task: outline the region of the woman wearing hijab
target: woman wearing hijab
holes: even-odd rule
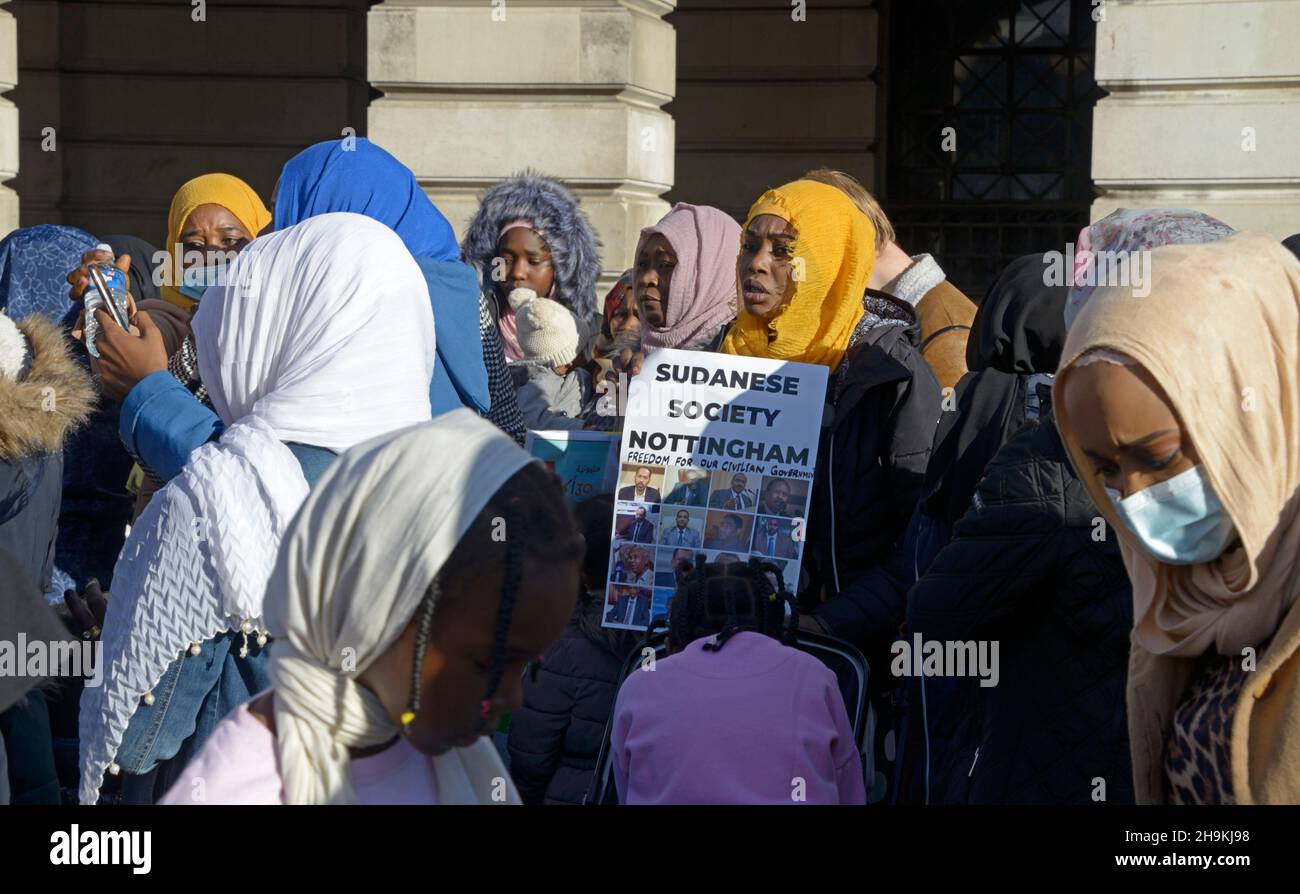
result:
[[[384,150],[364,138],[351,142],[336,140],[319,143],[298,154],[284,166],[277,187],[274,221],[277,230],[323,213],[350,212],[363,214],[389,226],[400,236],[424,274],[438,328],[443,333],[429,391],[434,415],[462,405],[480,412],[520,440],[525,432],[513,391],[494,404],[488,387],[487,360],[501,351],[493,333],[485,337],[479,327],[477,277],[473,270],[458,260],[459,250],[449,223],[423,193],[411,171]],[[157,396],[145,415],[136,421],[131,445],[157,479],[165,481],[177,473],[193,449],[220,433],[220,422],[210,410],[203,411],[174,390]]]
[[[104,393],[113,400],[120,400],[119,436],[150,482],[140,483],[146,499],[153,487],[173,478],[190,449],[220,435],[220,423],[205,404],[206,391],[199,375],[189,321],[208,285],[225,280],[231,260],[265,228],[272,218],[254,190],[236,176],[214,172],[189,180],[174,195],[168,215],[168,240],[160,301],[139,301],[132,321],[139,333],[124,332],[107,322],[101,327],[98,345],[101,356],[94,366]],[[83,257],[83,265],[67,276],[73,298],[80,299],[88,284],[87,265],[93,261],[114,260],[112,252],[91,252]],[[131,255],[129,263],[120,255],[115,259],[131,282],[130,270],[142,260]]]
[[[225,719],[162,803],[323,804],[519,804],[519,797],[489,737],[501,713],[518,708],[524,668],[559,636],[572,610],[582,543],[558,481],[496,428],[462,408],[394,435],[373,440],[351,450],[328,471],[286,531],[267,590],[264,612],[276,640],[270,667],[271,689]],[[429,457],[440,457],[439,474],[429,474]],[[503,519],[509,537],[496,536]]]
[[[1159,246],[1149,252],[1145,283],[1098,288],[1081,304],[1070,328],[1054,388],[1057,425],[1070,460],[1119,544],[1132,586],[1134,623],[1127,686],[1128,716],[1136,800],[1140,803],[1295,803],[1300,800],[1300,636],[1300,501],[1300,262],[1270,236],[1245,232],[1211,244]]]
[[[1165,245],[1215,242],[1233,235],[1235,231],[1218,219],[1199,211],[1180,208],[1156,208],[1152,209],[1120,209],[1081,230],[1076,240],[1070,291],[1065,310],[1066,324],[1068,328],[1097,288],[1116,284],[1115,280],[1126,273],[1135,280],[1131,285],[1142,286],[1136,280],[1144,269],[1143,253],[1152,248]]]
[[[52,225],[41,225],[13,231],[0,242],[0,306],[13,321],[20,321],[32,313],[42,313],[50,320],[60,322],[78,306],[69,300],[62,287],[64,276],[70,264],[97,245],[99,240],[77,228]]]
[[[827,168],[820,168],[804,173],[803,178],[832,185],[848,195],[874,225],[876,258],[868,289],[889,295],[914,307],[920,320],[922,353],[943,389],[953,388],[967,369],[965,361],[968,335],[976,309],[976,305],[951,283],[935,259],[929,254],[910,255],[897,243],[895,230],[876,198],[852,175]]]
[[[228,273],[229,284],[208,289],[193,322],[200,372],[224,429],[221,439],[196,450],[180,475],[158,493],[135,524],[118,564],[103,634],[105,677],[102,687],[87,689],[81,704],[82,802],[95,802],[106,770],[128,774],[123,794],[130,801],[153,801],[223,716],[266,685],[262,598],[280,537],[311,486],[338,453],[359,442],[427,419],[435,340],[424,276],[393,230],[358,214],[327,214],[260,239],[242,253]]]
[[[796,181],[765,193],[751,208],[744,226],[737,271],[742,306],[722,345],[722,352],[825,365],[831,372],[818,454],[803,567],[811,576],[802,598],[816,612],[806,622],[867,647],[888,645],[902,620],[902,604],[881,605],[868,589],[855,596],[854,586],[886,557],[900,539],[917,500],[940,409],[939,388],[918,350],[917,318],[911,307],[892,299],[865,296],[874,256],[872,224],[840,190],[820,182]]]
[[[385,150],[365,138],[327,141],[311,146],[286,163],[280,175],[274,205],[274,226],[277,231],[321,213],[348,211],[366,215],[392,228],[415,258],[426,278],[438,334],[438,354],[430,389],[432,412],[436,416],[462,405],[491,418],[486,356],[501,349],[495,340],[484,342],[479,335],[479,296],[476,271],[460,261],[460,252],[452,227],[425,194],[411,171]]]
[[[737,299],[735,257],[739,250],[741,231],[735,220],[717,208],[679,203],[655,225],[642,230],[635,253],[635,297],[643,318],[642,347],[645,353],[661,347],[689,350],[716,350],[735,315]]]

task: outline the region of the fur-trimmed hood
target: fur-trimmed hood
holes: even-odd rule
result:
[[[36,454],[60,452],[67,435],[86,420],[94,409],[98,398],[90,376],[74,359],[62,331],[57,325],[38,314],[33,314],[15,324],[28,342],[31,357],[28,370],[20,382],[0,376],[0,461],[9,461]]]
[[[600,272],[599,243],[589,222],[578,206],[578,199],[558,181],[530,170],[510,177],[486,191],[480,199],[480,206],[470,223],[461,245],[463,257],[478,270],[483,291],[492,294],[491,265],[502,226],[515,219],[529,220],[542,233],[551,251],[556,273],[556,298],[584,319],[596,313],[596,284]]]

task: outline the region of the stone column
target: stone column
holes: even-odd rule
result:
[[[19,167],[19,119],[17,106],[3,96],[17,85],[17,24],[12,14],[0,8],[0,237],[19,227],[19,206],[17,194],[4,183],[16,177]],[[9,0],[0,0],[1,6]]]
[[[406,163],[461,235],[477,205],[476,194],[507,175],[529,167],[563,180],[579,197],[602,242],[602,288],[630,264],[639,229],[656,221],[669,207],[660,197],[673,183],[674,133],[673,119],[660,108],[674,96],[676,47],[673,29],[660,18],[673,9],[674,0],[581,0],[565,7],[535,0],[390,0],[370,9],[368,20],[368,79],[384,95],[370,103],[367,134]]]
[[[1183,206],[1209,212],[1235,227],[1271,232],[1280,238],[1300,230],[1300,51],[1300,0],[1193,0],[1186,2],[1104,0],[1105,19],[1098,24],[1096,72],[1098,83],[1111,93],[1096,105],[1093,129],[1093,179],[1102,192],[1092,209],[1094,220],[1119,207]]]

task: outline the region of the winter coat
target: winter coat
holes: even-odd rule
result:
[[[0,622],[0,639],[13,642],[19,634],[34,640],[51,642],[67,638],[40,595],[49,587],[53,570],[62,489],[63,447],[70,433],[86,422],[97,400],[91,380],[74,359],[60,328],[41,314],[33,314],[16,323],[28,351],[27,368],[18,381],[0,374],[0,557]],[[11,704],[34,680],[22,676],[9,678],[0,689],[0,736],[7,753],[6,785],[14,803],[58,804],[59,796],[48,710],[41,692],[31,692],[16,704]]]
[[[904,618],[904,590],[854,587],[856,582],[892,554],[901,541],[918,499],[940,412],[941,394],[933,374],[919,352],[919,327],[914,309],[902,302],[884,296],[891,317],[903,323],[871,326],[830,377],[830,393],[820,438],[803,568],[809,575],[809,586],[802,588],[804,603],[815,605],[815,616],[835,634],[868,651],[892,640]],[[829,599],[816,606],[816,599],[824,592]]]
[[[535,679],[525,675],[522,706],[512,714],[507,744],[510,756],[510,771],[525,804],[581,804],[592,780],[604,734],[617,694],[621,668],[636,640],[632,634],[601,631],[591,636],[592,623],[582,621],[580,607],[559,640],[546,652]]]
[[[908,638],[944,642],[986,641],[998,643],[997,684],[985,687],[969,677],[954,681],[963,694],[953,700],[961,717],[947,750],[931,763],[930,801],[945,803],[1094,803],[1102,779],[1107,803],[1133,803],[1133,791],[1124,698],[1132,616],[1131,591],[1115,535],[1108,530],[1068,461],[1051,417],[1024,429],[1004,445],[987,468],[969,512],[956,524],[953,536],[909,594]],[[936,681],[912,677],[910,705],[921,706],[920,685]]]
[[[525,362],[510,365],[510,372],[516,388],[516,396],[525,427],[531,430],[574,430],[583,428],[590,413],[594,412],[597,398],[590,374],[587,370],[575,367],[562,377],[544,365]]]
[[[40,314],[34,314],[17,323],[30,351],[30,364],[20,382],[0,376],[0,548],[13,554],[28,577],[45,591],[51,580],[62,490],[63,447],[68,436],[89,417],[97,398],[90,378],[75,361],[60,328]]]
[[[977,306],[964,294],[945,279],[926,292],[916,305],[920,320],[922,337],[921,344],[922,354],[934,373],[941,388],[952,388],[967,371],[966,355],[968,338]]]

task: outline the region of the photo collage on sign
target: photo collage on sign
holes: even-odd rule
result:
[[[788,588],[797,591],[797,574],[803,547],[802,520],[806,518],[810,481],[773,476],[623,463],[617,485],[613,540],[604,622],[605,626],[644,629],[653,618],[667,614],[667,602],[676,590],[676,569],[702,552],[708,562],[743,562],[756,555],[781,568]]]

